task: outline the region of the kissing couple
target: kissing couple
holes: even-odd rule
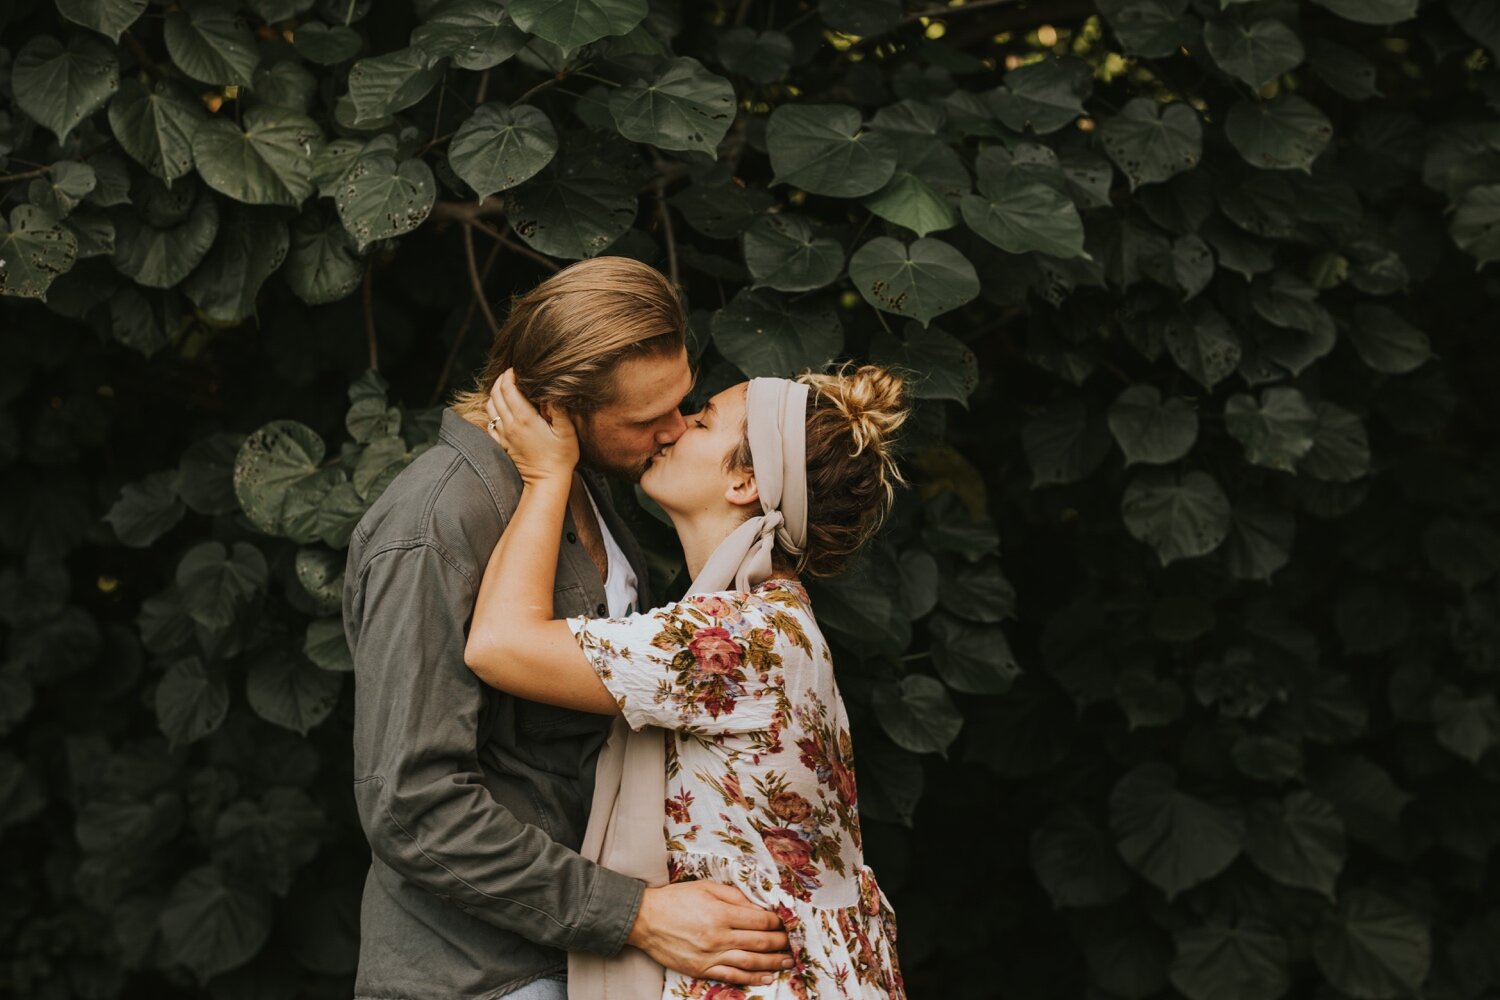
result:
[[[440,439],[391,482],[352,533],[344,586],[344,623],[355,666],[354,797],[373,855],[362,898],[356,997],[366,1000],[572,1000],[904,998],[893,912],[863,859],[849,722],[803,580],[837,572],[879,527],[899,481],[892,439],[908,412],[901,378],[873,365],[787,379],[759,378],[723,389],[695,414],[679,411],[694,384],[685,344],[686,319],[673,285],[655,269],[624,257],[577,261],[515,299],[473,390],[458,394],[442,416]],[[642,552],[611,503],[604,473],[635,481],[676,527],[692,584],[679,599],[653,597]]]

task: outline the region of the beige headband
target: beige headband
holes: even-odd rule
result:
[[[804,553],[807,540],[806,434],[808,387],[800,382],[777,378],[755,378],[748,383],[746,400],[747,434],[762,514],[751,518],[738,527],[715,550],[688,590],[689,594],[729,590],[745,591],[771,577],[773,547],[778,540],[786,553],[795,556]]]

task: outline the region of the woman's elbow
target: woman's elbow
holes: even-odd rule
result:
[[[499,687],[497,672],[499,663],[503,662],[496,645],[481,634],[471,631],[464,649],[464,663],[474,674],[490,686]]]

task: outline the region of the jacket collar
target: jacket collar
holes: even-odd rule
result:
[[[451,407],[445,407],[441,418],[439,438],[459,452],[476,471],[484,483],[497,507],[508,514],[518,501],[522,483],[520,475],[507,455],[483,430],[470,423]]]

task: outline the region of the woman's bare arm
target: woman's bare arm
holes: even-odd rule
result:
[[[518,461],[526,483],[518,504],[485,569],[465,649],[465,664],[488,685],[529,700],[601,714],[618,714],[619,708],[588,662],[564,621],[553,619],[552,593],[555,582],[560,537],[573,479],[572,464],[544,454],[534,462]],[[555,443],[537,435],[554,433],[529,424],[542,419],[529,406],[506,408],[502,392],[496,394],[508,451],[540,443],[542,452]]]

